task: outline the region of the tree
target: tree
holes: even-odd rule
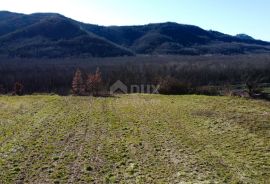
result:
[[[99,69],[100,68],[97,68],[95,74],[89,74],[87,80],[86,84],[87,86],[87,91],[91,94],[95,96],[99,96],[101,91],[102,85],[102,80],[101,73]]]
[[[261,76],[259,76],[254,79],[252,79],[251,75],[246,82],[246,84],[248,91],[249,95],[254,98],[261,98],[263,95],[263,90],[261,86],[260,85],[261,81],[263,81],[263,80]]]
[[[82,76],[82,72],[78,69],[77,69],[73,78],[72,85],[72,89],[73,95],[84,95],[85,91],[85,86]]]
[[[17,82],[14,84],[13,93],[13,95],[17,95],[22,96],[23,95],[23,91],[24,87],[21,83]]]

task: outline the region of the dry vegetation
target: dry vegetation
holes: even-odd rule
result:
[[[139,183],[268,183],[270,176],[270,103],[268,102],[229,97],[183,96],[139,95],[134,94],[110,98],[76,97],[42,96],[9,97],[5,96],[0,97],[0,183]]]

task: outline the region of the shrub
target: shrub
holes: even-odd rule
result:
[[[22,96],[23,95],[23,91],[24,87],[21,83],[17,82],[14,84],[13,93],[13,95],[17,95]]]
[[[187,94],[191,92],[192,91],[190,83],[182,82],[174,78],[169,77],[169,78],[166,79],[161,81],[160,83],[160,87],[159,92],[162,94],[172,95],[181,94]]]
[[[268,93],[264,92],[263,87],[256,81],[248,81],[246,84],[248,91],[249,96],[253,98],[262,99],[270,100],[270,95]]]
[[[263,90],[256,81],[249,81],[245,84],[247,85],[248,92],[251,97],[256,97],[260,95],[261,93],[262,95]]]

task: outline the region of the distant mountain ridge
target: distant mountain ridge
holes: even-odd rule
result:
[[[236,37],[241,39],[250,40],[256,40],[254,38],[248,35],[244,34],[237,34]]]
[[[236,36],[231,36],[215,31],[207,31],[196,26],[179,24],[171,22],[138,26],[100,26],[91,24],[87,24],[68,18],[56,13],[37,13],[28,15],[3,11],[0,14],[0,55],[4,55],[12,57],[35,57],[39,58],[72,57],[101,57],[130,56],[138,54],[155,55],[173,54],[186,55],[223,54],[269,53],[270,53],[270,43],[263,41],[254,39],[248,35],[240,34]]]

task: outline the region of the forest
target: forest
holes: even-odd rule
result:
[[[89,74],[94,74],[98,68],[102,81],[102,90],[107,91],[112,84],[119,80],[123,82],[127,86],[139,84],[140,85],[144,84],[161,85],[160,92],[166,94],[185,94],[189,93],[212,94],[220,93],[217,89],[257,87],[262,84],[267,85],[270,81],[270,56],[265,54],[254,54],[252,55],[236,55],[226,56],[222,55],[192,56],[146,56],[106,58],[76,58],[54,59],[26,59],[0,58],[0,92],[4,94],[8,93],[10,94],[21,85],[21,94],[46,93],[53,93],[61,95],[68,95],[72,93],[72,83],[76,70],[81,70],[82,79],[86,82]]]

